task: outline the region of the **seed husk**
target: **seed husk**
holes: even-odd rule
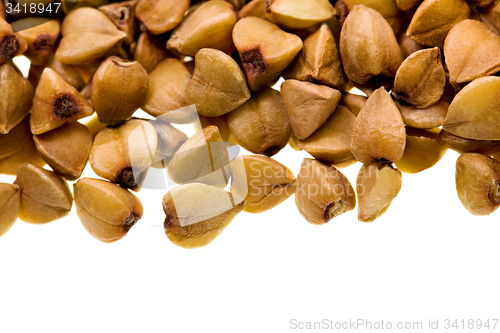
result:
[[[329,164],[332,164],[338,167],[342,166],[346,166],[356,161],[350,149],[351,131],[356,118],[347,108],[339,105],[333,113],[319,129],[306,139],[297,141],[297,146],[310,154],[317,159]]]
[[[104,56],[127,36],[124,32],[119,30],[111,20],[103,13],[97,9],[86,7],[73,10],[67,14],[62,24],[61,32],[63,37],[61,40],[56,52],[55,59],[64,64],[80,65],[90,63]]]
[[[17,171],[17,178],[15,182],[21,189],[21,199],[19,217],[23,221],[34,224],[43,224],[57,220],[69,214],[72,206],[73,197],[67,182],[53,172],[30,164],[22,164]]]
[[[500,94],[500,77],[487,76],[475,80],[463,88],[455,97],[451,103],[446,117],[443,123],[443,129],[451,133],[464,138],[479,140],[500,140],[500,105],[500,101],[496,98],[490,98]]]
[[[107,5],[102,6],[97,8],[102,12],[122,31],[127,34],[124,40],[124,44],[130,45],[134,41],[138,26],[136,20],[135,9],[138,1],[123,1],[125,2],[114,3]]]
[[[237,21],[237,16],[232,5],[225,1],[215,0],[206,2],[189,15],[186,18],[173,32],[167,44],[168,48],[186,55],[195,56],[197,52],[204,48],[216,49],[228,54],[234,53],[235,49],[232,39],[232,34],[233,28]]]
[[[167,123],[156,120],[151,120],[150,123],[155,129],[157,133],[158,137],[158,145],[156,153],[154,159],[154,163],[152,166],[156,168],[163,168],[166,166],[168,166],[173,156],[179,149],[188,139],[187,135],[181,131]]]
[[[385,213],[400,190],[402,185],[401,179],[402,175],[400,171],[393,168],[390,164],[384,163],[377,162],[369,164],[364,164],[359,171],[357,179],[356,187],[358,202],[358,220],[364,222],[372,222]]]
[[[462,204],[471,214],[481,216],[488,215],[494,212],[500,205],[500,163],[496,160],[480,154],[470,153],[461,154],[457,160],[456,167],[456,187],[458,196]]]
[[[56,72],[47,67],[43,72],[35,92],[30,120],[31,130],[34,135],[39,135],[61,126],[69,122],[74,122],[82,118],[92,115],[93,110],[89,103],[77,90],[62,79]]]
[[[317,85],[312,83],[295,80],[286,80],[281,86],[281,96],[284,103],[290,124],[294,133],[299,139],[304,140],[320,128],[335,110],[342,94],[337,90],[325,86]]]
[[[270,158],[264,156],[246,155],[235,158],[231,163],[232,178],[231,187],[231,192],[245,198],[246,204],[245,211],[251,213],[260,213],[271,209],[277,206],[295,193],[295,178],[292,172],[284,165]]]
[[[195,61],[195,69],[194,73],[186,87],[185,94],[186,101],[191,104],[195,104],[199,114],[209,117],[219,116],[231,112],[250,99],[251,95],[246,82],[243,72],[235,61],[229,56],[221,51],[213,49],[202,49],[196,54]]]
[[[468,19],[471,11],[465,0],[424,0],[419,6],[411,20],[410,24],[407,31],[408,36],[417,42],[423,45],[439,47],[443,47],[445,38],[454,25],[463,20]]]
[[[356,202],[355,193],[349,181],[339,170],[332,166],[327,165],[315,160],[307,158],[303,160],[296,182],[297,190],[296,188],[295,199],[296,205],[300,213],[308,222],[318,225],[324,224],[330,221],[331,219],[354,209]]]
[[[392,28],[379,12],[371,8],[361,5],[356,5],[349,13],[342,28],[340,40],[340,52],[345,72],[351,81],[364,85],[370,78],[380,75],[393,77],[402,61],[401,52]],[[372,28],[367,29],[368,26]]]
[[[418,108],[426,108],[435,104],[440,99],[444,92],[446,80],[445,72],[441,60],[441,53],[439,48],[436,47],[431,49],[426,49],[415,52],[403,61],[396,74],[394,83],[393,94],[396,98],[404,100],[409,103],[414,105]]]
[[[58,21],[50,18],[32,17],[19,20],[12,23],[12,29],[19,32],[18,33],[27,43],[28,47],[24,55],[28,57],[33,65],[41,65],[46,63],[49,58],[53,53],[56,43],[60,33],[60,25]]]
[[[204,129],[199,131],[185,142],[177,151],[172,158],[168,167],[168,176],[175,182],[179,184],[193,183],[195,182],[223,188],[228,184],[230,174],[229,165],[230,161],[227,149],[228,144],[223,142],[219,131],[216,126],[209,126]]]
[[[266,9],[271,19],[283,28],[292,29],[308,28],[324,22],[332,18],[337,13],[328,0],[311,0],[307,1],[297,0],[268,0]]]
[[[156,65],[166,58],[170,56],[169,52],[165,48],[165,42],[161,36],[156,36],[151,34],[147,32],[142,32],[137,39],[137,43],[134,50],[133,58],[143,66],[145,70],[149,73],[156,67]]]
[[[4,19],[5,21],[7,17],[5,9],[5,6],[3,2],[0,2],[0,18]]]
[[[29,115],[23,120],[18,125],[11,129],[8,134],[0,134],[0,174],[16,175],[18,167],[24,163],[28,163],[39,166],[44,166],[45,163],[39,154],[35,144],[33,140],[33,136],[30,130],[29,119]]]
[[[58,128],[40,135],[34,136],[34,140],[38,150],[46,163],[59,175],[69,180],[75,180],[80,177],[87,163],[90,151],[92,145],[93,137],[87,127],[77,122],[66,124]]]
[[[404,151],[406,140],[405,128],[401,114],[388,93],[381,87],[374,92],[367,100],[357,117],[352,128],[350,145],[352,153],[358,161],[367,164],[379,160],[384,160],[396,163],[402,156]]]
[[[13,57],[23,54],[27,50],[28,46],[27,42],[18,34],[13,32],[11,25],[2,18],[0,18],[0,66],[11,60]]]
[[[462,83],[472,81],[477,78],[494,74],[500,71],[500,37],[489,29],[485,24],[475,20],[465,20],[453,26],[446,38],[444,47],[445,59],[450,75],[450,79],[452,83]]]
[[[403,59],[405,59],[412,54],[417,51],[421,50],[424,47],[412,39],[407,35],[405,30],[401,30],[396,36],[403,56]]]
[[[9,231],[16,221],[18,217],[20,205],[20,196],[21,192],[19,186],[5,183],[0,183],[0,237],[4,235],[8,231]]]
[[[27,80],[10,65],[9,64],[0,65],[0,134],[6,134],[26,117],[31,109],[34,95],[34,91],[31,83]]]
[[[284,73],[284,77],[288,79],[294,79],[304,81],[316,81],[322,84],[338,89],[344,89],[347,83],[343,69],[339,50],[334,36],[328,24],[324,23],[313,33],[305,39],[303,48]]]
[[[95,137],[93,145],[90,152],[89,161],[92,168],[97,175],[123,187],[137,191],[139,190],[146,176],[148,170],[154,161],[154,157],[156,153],[158,144],[158,137],[155,128],[147,121],[139,119],[132,119],[115,128],[108,127],[100,131]]]
[[[205,184],[193,183],[195,184],[187,184],[175,187],[164,196],[163,201],[163,208],[166,215],[164,226],[165,232],[170,241],[177,246],[188,249],[203,247],[209,244],[223,232],[224,230],[232,221],[245,207],[245,203],[244,198],[216,187],[209,186]]]
[[[255,154],[265,155],[270,157],[278,153],[288,142],[292,131],[285,108],[278,91],[268,88],[254,95],[251,99],[228,115],[228,123],[232,133],[238,144],[247,150]]]
[[[143,67],[136,61],[129,61],[116,57],[110,57],[103,62],[95,74],[92,80],[91,98],[93,107],[98,116],[100,121],[111,125],[115,125],[129,119],[136,110],[144,104],[149,87],[149,78],[147,73]]]
[[[358,115],[360,111],[363,107],[367,99],[366,97],[360,95],[352,94],[347,92],[343,92],[339,104],[346,107],[347,108],[356,116]]]
[[[184,14],[188,9],[190,4],[190,0],[139,0],[136,9],[136,16],[143,26],[150,32],[155,35],[162,34],[175,28],[184,18]]]
[[[418,173],[430,168],[440,161],[449,148],[439,140],[439,129],[425,130],[406,127],[407,135],[405,151],[401,159],[396,163],[396,167],[403,172],[408,173]]]
[[[139,199],[129,191],[109,182],[103,180],[87,178],[83,178],[74,184],[75,203],[77,214],[84,227],[89,233],[93,237],[102,242],[109,243],[117,241],[123,238],[136,223],[142,218],[143,212],[143,207]]]
[[[196,115],[188,112],[177,111],[177,109],[186,107],[188,104],[185,99],[185,89],[191,77],[191,75],[184,65],[179,60],[172,58],[167,58],[158,64],[155,68],[149,75],[150,86],[147,95],[143,108],[149,114],[156,117],[160,116],[167,121],[175,123],[190,123],[196,119]]]
[[[233,41],[238,51],[246,73],[249,88],[253,91],[258,91],[263,89],[272,83],[293,60],[303,46],[301,39],[297,36],[283,31],[276,25],[272,23],[256,17],[247,17],[240,20],[235,26],[233,32]]]
[[[500,141],[484,140],[476,140],[463,138],[455,135],[444,130],[442,130],[439,135],[439,140],[446,145],[451,149],[460,153],[480,153],[484,155],[490,155],[500,151]]]

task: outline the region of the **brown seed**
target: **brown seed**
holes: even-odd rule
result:
[[[4,19],[5,21],[7,17],[5,9],[5,6],[3,2],[0,2],[0,18]]]
[[[214,0],[205,3],[189,15],[186,18],[173,32],[167,44],[168,48],[179,52],[186,55],[195,56],[197,52],[204,48],[210,48],[219,50],[228,54],[234,53],[235,49],[232,39],[232,34],[233,28],[237,21],[237,16],[232,5],[226,1]]]
[[[402,185],[401,179],[402,175],[400,171],[394,168],[389,164],[376,162],[369,164],[364,164],[359,171],[357,179],[356,187],[358,202],[358,219],[363,222],[372,222],[385,213],[400,190]]]
[[[476,20],[464,20],[453,27],[446,38],[444,48],[446,64],[450,73],[450,79],[452,83],[462,83],[471,81],[477,78],[497,73],[500,69],[500,36],[490,31],[486,25]]]
[[[164,224],[165,233],[172,243],[183,248],[199,248],[207,245],[217,238],[232,221],[245,207],[245,203],[244,198],[218,188],[196,183],[178,186],[169,191],[163,198],[163,207],[166,217]]]
[[[33,136],[30,130],[29,121],[29,115],[7,134],[0,134],[0,174],[16,175],[18,167],[24,163],[28,163],[39,166],[45,165],[45,163],[39,154],[35,144],[33,140]]]
[[[139,21],[144,25],[147,30],[156,35],[164,33],[173,29],[183,20],[184,14],[188,9],[190,4],[190,0],[139,0],[136,9],[136,15]]]
[[[31,108],[33,100],[34,94],[33,88],[29,81],[23,78],[23,76],[19,73],[9,64],[0,65],[0,134],[6,134],[27,116]]]
[[[496,1],[494,0],[472,0],[477,6],[482,7],[486,7],[490,5]]]
[[[400,113],[390,96],[383,87],[375,91],[368,99],[358,115],[352,128],[350,145],[352,152],[358,161],[367,164],[379,160],[384,160],[396,163],[402,156],[405,148],[406,138],[405,127]]]
[[[99,10],[105,14],[118,28],[126,34],[124,41],[128,46],[134,41],[135,35],[137,31],[137,24],[135,12],[137,1],[123,1],[125,2],[114,3],[106,5],[99,7]]]
[[[245,211],[251,213],[260,213],[271,209],[277,206],[295,193],[295,178],[292,172],[284,165],[268,157],[251,155],[246,155],[235,158],[231,163],[232,178],[231,187],[231,192],[245,198],[246,204]]]
[[[185,93],[186,101],[191,104],[195,104],[199,114],[210,117],[223,115],[232,111],[250,99],[251,95],[245,80],[244,74],[236,62],[231,57],[220,51],[213,49],[202,49],[196,54],[195,61],[195,72],[186,87]]]
[[[51,57],[48,62],[44,65],[40,66],[31,65],[30,68],[28,80],[32,83],[33,87],[37,87],[39,81],[44,69],[47,67],[53,70],[65,81],[79,91],[84,88],[85,84],[83,79],[78,72],[73,66],[69,65],[65,65]]]
[[[500,94],[500,77],[487,76],[475,80],[463,88],[455,97],[450,105],[447,115],[443,123],[444,130],[461,137],[478,140],[500,140],[500,111],[500,101],[496,98],[490,97]]]
[[[237,144],[237,143],[232,134],[229,127],[227,119],[227,114],[221,116],[215,117],[206,117],[199,114],[199,118],[201,127],[196,129],[203,129],[209,126],[216,126],[219,130],[221,137],[224,142],[229,142]]]
[[[21,189],[21,201],[19,214],[19,218],[26,222],[34,224],[43,224],[57,220],[69,214],[72,206],[73,197],[67,183],[53,172],[30,164],[22,164],[17,171],[17,178],[15,182]]]
[[[415,52],[420,50],[423,48],[420,44],[416,42],[407,35],[405,30],[401,30],[396,36],[403,56],[403,59],[405,59],[409,56]]]
[[[135,111],[144,104],[149,87],[149,78],[147,73],[144,69],[138,62],[124,60],[117,57],[110,57],[103,62],[95,74],[92,80],[91,98],[94,109],[98,115],[101,122],[113,125],[120,123],[130,118]]]
[[[281,96],[284,103],[290,124],[294,133],[298,139],[303,140],[307,138],[323,125],[336,108],[342,94],[337,90],[325,86],[317,85],[312,83],[293,80],[286,80],[281,86]]]
[[[367,99],[366,97],[360,95],[352,94],[347,92],[343,92],[339,104],[346,107],[347,108],[356,116],[358,115],[360,111],[363,107]]]
[[[267,5],[267,0],[252,0],[242,7],[238,15],[240,18],[251,17],[256,17],[267,20],[272,21],[270,17],[268,15],[266,11]]]
[[[451,149],[460,153],[480,153],[484,155],[490,155],[500,151],[500,141],[484,140],[476,140],[463,138],[450,133],[446,131],[442,130],[439,135],[439,139],[442,143],[446,145]]]
[[[19,32],[17,33],[27,42],[28,48],[24,55],[28,57],[33,65],[40,65],[45,64],[53,52],[60,33],[60,26],[58,21],[50,18],[32,17],[19,20],[12,23],[12,29]]]
[[[356,118],[347,108],[339,105],[333,113],[319,129],[306,139],[297,141],[297,146],[310,154],[317,159],[329,164],[333,164],[337,166],[346,166],[356,161],[350,149],[351,131]]]
[[[331,219],[354,209],[356,202],[355,193],[348,179],[338,170],[334,167],[327,165],[315,160],[307,158],[303,160],[297,179],[296,184],[297,188],[295,196],[296,205],[300,213],[308,222],[318,225],[324,224],[330,221]]]
[[[396,163],[396,167],[403,172],[408,173],[418,173],[434,166],[445,154],[448,149],[448,147],[439,140],[439,129],[427,130],[415,129],[407,127],[407,135],[405,151],[401,159]]]
[[[197,115],[187,111],[177,111],[177,109],[186,107],[188,104],[185,99],[185,89],[192,75],[178,59],[168,58],[158,64],[154,70],[149,75],[150,86],[147,95],[143,108],[146,112],[155,117],[160,116],[167,121],[175,123],[191,123],[196,119]]]
[[[402,61],[400,49],[393,31],[391,27],[378,11],[362,5],[360,6],[356,5],[350,12],[343,25],[340,40],[340,52],[345,72],[350,79],[357,83],[364,84],[371,78],[378,75],[393,77]]]
[[[348,10],[351,11],[355,5],[363,5],[371,8],[379,12],[387,21],[393,28],[394,31],[397,32],[401,26],[400,11],[397,5],[396,0],[343,0],[344,3]]]
[[[328,0],[311,0],[307,1],[297,0],[268,0],[266,9],[272,20],[282,27],[289,29],[294,29],[307,28],[324,22],[330,19],[337,13]]]
[[[450,104],[454,96],[454,90],[450,83],[447,81],[444,92],[438,102],[427,108],[420,109],[413,105],[407,103],[401,100],[395,100],[396,105],[400,111],[405,125],[415,128],[426,129],[430,129],[440,127],[443,123],[447,113]]]
[[[457,159],[456,168],[456,187],[459,199],[463,205],[471,214],[480,216],[484,215],[488,215],[494,212],[500,205],[500,162],[486,156],[480,154],[470,153],[464,153]]]
[[[47,67],[42,74],[40,81],[36,89],[31,112],[31,130],[34,135],[38,135],[59,127],[69,122],[74,122],[81,118],[89,116],[93,113],[93,109],[88,102],[78,91],[63,80],[56,72]]]
[[[93,137],[87,127],[77,122],[63,125],[63,126],[43,134],[34,136],[34,140],[42,157],[54,171],[63,177],[69,180],[75,180],[80,177],[87,163],[90,151],[92,145]]]
[[[223,142],[217,127],[210,126],[200,131],[199,131],[185,142],[177,151],[172,158],[168,167],[168,176],[175,182],[179,184],[193,183],[195,182],[223,188],[228,184],[230,174],[229,165],[230,161],[227,149],[228,144]]]
[[[293,60],[304,45],[298,36],[282,31],[277,25],[256,17],[248,17],[240,20],[235,26],[233,32],[233,40],[238,51],[245,70],[249,87],[253,91],[259,91],[266,87],[278,77],[281,73]]]
[[[422,0],[396,0],[397,5],[400,10],[406,11],[411,9],[415,7],[419,4],[420,4]]]
[[[405,100],[407,102],[414,105],[418,108],[426,108],[437,103],[443,94],[445,86],[446,80],[445,72],[441,60],[441,53],[439,48],[436,47],[431,49],[426,49],[415,52],[403,61],[396,74],[394,83],[393,94],[396,98]]]
[[[430,46],[443,47],[446,36],[453,26],[459,22],[468,18],[470,14],[470,9],[465,0],[424,0],[417,9],[408,28],[407,34],[414,40],[420,44]]]
[[[147,121],[138,119],[132,119],[115,128],[108,127],[100,131],[95,137],[93,145],[90,152],[89,161],[92,168],[97,175],[123,187],[138,191],[142,184],[149,168],[152,165],[155,154],[157,150],[158,138],[155,128]]]
[[[75,65],[88,64],[101,57],[105,56],[113,47],[120,42],[127,36],[124,32],[119,30],[111,20],[103,13],[95,8],[83,7],[71,11],[65,18],[63,22],[61,31],[63,37],[57,49],[55,58],[62,63]]]
[[[315,32],[305,39],[303,48],[292,63],[284,73],[284,77],[288,79],[294,79],[304,81],[316,81],[322,84],[338,89],[344,89],[346,85],[346,81],[336,40],[329,26],[325,23],[320,26]]]
[[[0,65],[2,65],[16,56],[23,54],[27,50],[28,46],[27,42],[18,34],[14,34],[11,25],[7,23],[4,19],[0,17]]]
[[[75,204],[78,216],[84,227],[89,233],[93,237],[102,242],[109,243],[122,239],[136,223],[142,218],[143,212],[143,207],[139,199],[129,191],[109,182],[102,180],[86,178],[81,178],[74,186],[75,200]]]
[[[149,122],[155,129],[157,133],[158,139],[158,145],[156,153],[154,159],[154,163],[152,166],[156,168],[165,168],[170,162],[173,156],[179,149],[188,139],[187,135],[181,131],[167,123],[159,120],[150,120]]]
[[[482,22],[487,25],[490,30],[499,35],[500,31],[500,3],[496,2],[493,3],[489,6],[478,11],[479,17],[481,21]]]
[[[21,192],[19,186],[5,183],[0,183],[0,237],[4,235],[13,226],[16,221],[18,217],[20,205],[20,196]]]
[[[156,67],[156,65],[169,56],[169,52],[165,48],[165,43],[161,37],[162,36],[155,36],[147,32],[142,32],[139,36],[137,40],[137,44],[135,48],[133,58],[143,66],[145,70],[149,73]]]
[[[238,144],[247,150],[255,154],[261,154],[269,157],[278,153],[288,142],[292,131],[285,108],[278,91],[268,88],[255,95],[247,102],[232,112],[228,116],[228,123],[232,133]]]

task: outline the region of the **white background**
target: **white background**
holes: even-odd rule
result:
[[[143,190],[138,194],[145,208],[144,216],[125,238],[113,244],[100,243],[85,231],[74,211],[65,218],[46,225],[32,225],[19,221],[0,240],[0,333],[27,332],[232,332],[294,332],[290,324],[292,318],[302,322],[327,320],[340,321],[363,319],[378,322],[422,321],[427,328],[428,319],[439,320],[442,330],[445,319],[491,319],[500,317],[499,253],[500,211],[488,217],[473,217],[462,207],[456,194],[454,180],[456,153],[449,151],[441,162],[431,169],[416,175],[403,174],[403,188],[386,214],[371,224],[357,222],[357,210],[351,211],[322,226],[311,225],[299,215],[292,197],[276,208],[260,215],[241,213],[219,238],[205,248],[194,250],[181,249],[171,244],[163,231],[162,190]],[[297,174],[302,159],[309,154],[287,148],[274,157]],[[342,170],[354,186],[360,163]],[[0,176],[0,181],[13,182],[15,177]],[[89,165],[83,176],[95,177]]]

